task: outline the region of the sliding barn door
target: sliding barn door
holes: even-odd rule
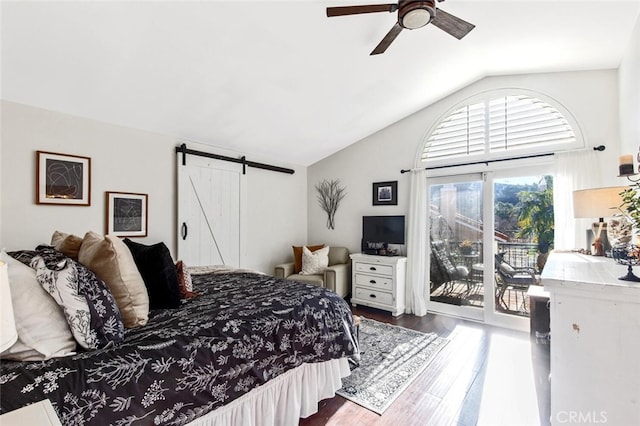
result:
[[[178,258],[184,261],[187,266],[225,265],[240,267],[241,229],[242,166],[234,163],[188,155],[186,159],[186,165],[182,165],[182,155],[178,155]]]

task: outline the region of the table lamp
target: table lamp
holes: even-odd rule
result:
[[[587,250],[591,250],[593,255],[599,256],[603,256],[606,251],[610,251],[611,247],[607,237],[607,226],[604,218],[613,216],[620,211],[618,209],[623,203],[621,193],[629,187],[625,186],[618,186],[616,187],[608,187],[577,190],[573,192],[573,202],[574,218],[599,218],[598,222],[593,223],[591,229],[587,231]]]

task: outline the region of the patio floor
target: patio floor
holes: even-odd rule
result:
[[[439,287],[431,293],[431,299],[451,304],[484,307],[484,286],[481,282],[473,281],[467,282],[463,280],[445,284]],[[499,312],[528,317],[529,315],[528,298],[525,292],[515,289],[507,289],[504,294],[502,301],[497,301],[496,306],[497,311]]]

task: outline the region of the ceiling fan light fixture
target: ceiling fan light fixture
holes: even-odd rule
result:
[[[403,28],[410,29],[415,29],[420,28],[428,24],[432,20],[435,15],[435,0],[431,0],[429,1],[408,1],[400,3],[398,13],[399,18],[398,22]]]
[[[445,0],[397,0],[398,4],[377,4],[354,6],[327,7],[327,17],[382,12],[397,12],[397,20],[391,29],[369,55],[378,55],[385,52],[389,46],[393,42],[403,29],[415,29],[423,27],[430,23],[434,26],[459,40],[465,36],[476,26],[444,11],[436,8],[436,2]]]
[[[428,24],[431,20],[431,15],[427,9],[418,8],[410,11],[405,14],[402,18],[402,26],[407,29],[416,29],[424,26]]]

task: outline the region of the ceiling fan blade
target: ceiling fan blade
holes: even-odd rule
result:
[[[397,23],[393,27],[382,40],[370,54],[371,55],[375,55],[379,54],[384,53],[389,46],[395,39],[402,30],[404,28]]]
[[[370,13],[383,12],[393,12],[397,10],[398,6],[395,2],[394,4],[363,5],[351,6],[327,7],[326,12],[328,17],[349,15],[358,14]]]
[[[432,24],[458,39],[461,39],[469,33],[476,26],[465,21],[438,8],[434,17],[431,21]]]

